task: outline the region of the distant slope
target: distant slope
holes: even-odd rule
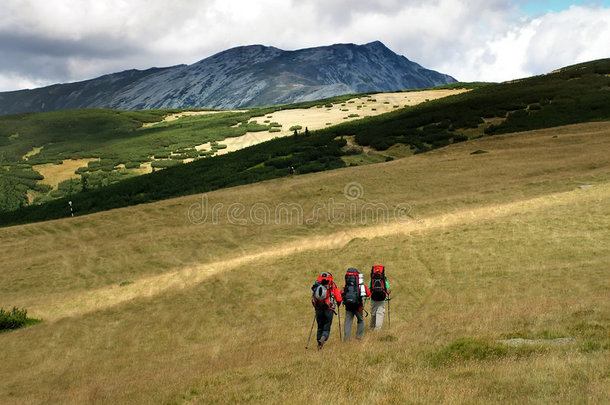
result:
[[[79,191],[81,187],[75,187],[72,200],[79,199],[79,215],[125,206],[204,192],[286,176],[288,167],[295,166],[298,174],[335,169],[347,165],[342,158],[350,152],[346,149],[347,137],[353,138],[359,145],[384,150],[396,145],[414,153],[420,153],[481,136],[553,127],[575,123],[610,120],[610,105],[608,101],[610,85],[610,58],[563,68],[559,72],[508,83],[487,85],[465,93],[448,97],[374,117],[365,118],[317,131],[311,131],[310,136],[300,136],[273,140],[225,155],[168,168],[162,171],[125,180],[111,186]],[[67,197],[37,206],[31,206],[0,214],[0,225],[6,225],[60,218],[66,215]],[[10,131],[0,138],[0,143],[14,142]],[[24,178],[23,168],[17,166],[13,177]],[[157,136],[160,141],[166,138],[160,131]],[[7,183],[5,190],[14,187]],[[190,128],[179,128],[186,131]]]
[[[191,65],[181,65],[165,68],[155,68],[143,71],[130,70],[76,83],[62,84],[36,89],[0,93],[0,115],[25,112],[34,112],[86,108],[108,108],[126,110],[205,107],[226,109],[280,104],[314,100],[350,93],[377,92],[425,88],[457,82],[453,77],[427,69],[393,52],[380,42],[376,41],[365,45],[343,44],[291,51],[258,45],[239,47],[224,51]]]

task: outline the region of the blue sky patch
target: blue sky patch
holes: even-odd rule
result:
[[[547,13],[548,12],[560,12],[569,9],[569,7],[573,5],[578,6],[601,6],[605,8],[610,8],[610,0],[604,0],[592,1],[584,0],[580,1],[570,0],[543,0],[527,1],[528,0],[522,2],[521,10],[525,13],[535,16]]]

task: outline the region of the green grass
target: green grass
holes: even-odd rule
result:
[[[16,307],[13,307],[12,310],[5,310],[2,308],[0,308],[0,333],[24,327],[33,325],[42,321],[38,319],[28,318],[26,309],[20,309]]]
[[[372,152],[361,153],[363,154],[342,156],[342,160],[344,161],[347,166],[355,166],[371,164],[379,163],[388,161],[387,156],[378,153]]]
[[[333,101],[346,100],[354,95],[347,95],[319,101],[250,109],[246,111],[186,116],[174,121],[162,122],[163,118],[169,114],[178,113],[184,110],[119,111],[99,109],[87,109],[72,111],[60,111],[45,113],[11,115],[0,117],[0,167],[10,168],[14,166],[35,176],[32,166],[48,163],[60,164],[64,159],[95,158],[114,161],[114,165],[151,161],[151,156],[162,159],[168,158],[170,154],[192,148],[203,143],[221,141],[226,138],[244,135],[247,131],[254,132],[271,130],[275,133],[280,126],[276,121],[265,125],[249,122],[251,118],[284,109],[307,108]],[[43,190],[8,173],[0,172],[0,188],[3,196],[0,200],[0,211],[11,211],[29,204],[26,191],[31,190],[46,195],[40,201],[46,201],[50,198],[49,190]],[[65,196],[61,191],[54,190],[54,195]],[[152,126],[142,126],[150,123],[158,123]]]

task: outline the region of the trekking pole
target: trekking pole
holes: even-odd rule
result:
[[[310,341],[313,329],[316,318],[315,312],[314,315],[310,331],[309,336],[306,347],[305,349],[307,350],[309,346]]]
[[[387,300],[388,306],[388,327],[390,330],[391,326],[391,320],[390,303],[391,299],[389,295],[388,296]]]
[[[342,341],[342,334],[341,321],[340,310],[340,306],[338,306],[337,311],[338,311],[339,325],[339,329],[340,341]]]

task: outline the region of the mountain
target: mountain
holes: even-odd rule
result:
[[[191,65],[180,65],[164,68],[152,68],[144,71],[132,70],[106,75],[90,80],[66,84],[58,84],[41,88],[0,93],[0,115],[4,114],[99,107],[128,110],[167,108],[219,108],[226,109],[279,104],[313,100],[351,93],[376,92],[424,88],[457,82],[453,77],[427,69],[403,56],[396,54],[379,41],[363,45],[342,44],[291,51],[259,45],[243,46],[224,51]]]

